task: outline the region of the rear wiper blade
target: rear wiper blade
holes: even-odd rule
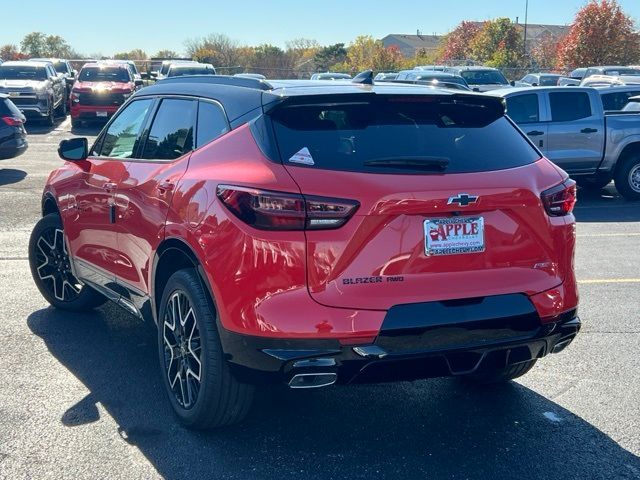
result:
[[[437,171],[441,171],[446,169],[450,162],[449,158],[441,157],[402,156],[404,157],[387,157],[370,160],[364,162],[364,166],[397,168],[410,168]]]

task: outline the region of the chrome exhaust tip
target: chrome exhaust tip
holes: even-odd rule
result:
[[[293,389],[299,389],[318,388],[333,385],[337,379],[337,373],[305,373],[303,374],[297,374],[292,377],[288,384],[289,387]]]

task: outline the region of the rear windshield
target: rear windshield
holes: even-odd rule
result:
[[[470,85],[481,85],[508,84],[508,82],[501,72],[493,70],[464,70],[459,73]]]
[[[470,97],[464,100],[433,96],[413,97],[381,97],[371,101],[347,103],[333,103],[282,107],[272,113],[275,134],[283,163],[323,169],[377,173],[453,173],[486,171],[517,167],[537,161],[541,156],[503,115],[502,107],[498,103]],[[421,168],[412,168],[412,162],[428,162],[446,163],[440,172]],[[396,162],[407,163],[398,167]]]
[[[66,63],[62,62],[58,61],[60,62],[54,62],[53,64],[56,71],[56,72],[61,73],[70,73],[70,71]]]
[[[560,77],[554,76],[541,76],[540,79],[539,85],[542,86],[557,86],[559,81]]]
[[[125,68],[117,67],[87,67],[82,69],[79,76],[79,80],[83,82],[117,82],[126,83],[130,81],[129,71]]]
[[[413,76],[407,77],[413,80],[424,81],[430,81],[435,80],[441,82],[448,83],[452,83],[466,86],[467,85],[464,79],[456,76],[448,76],[428,74],[418,74]]]
[[[46,80],[47,76],[45,68],[40,66],[18,66],[0,65],[0,79],[13,80],[37,80],[39,81]]]
[[[19,109],[8,99],[4,98],[0,98],[0,116],[4,116],[21,117],[22,115]]]
[[[615,76],[626,75],[640,75],[640,70],[636,69],[628,68],[616,68],[614,69],[610,69],[604,70],[604,74],[607,75]]]
[[[212,68],[208,67],[201,67],[198,66],[194,67],[185,67],[171,68],[168,73],[167,77],[172,77],[190,75],[204,75],[208,74],[212,75],[216,73]]]

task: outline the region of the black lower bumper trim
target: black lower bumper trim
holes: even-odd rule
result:
[[[309,373],[336,373],[339,384],[388,382],[470,374],[485,369],[502,367],[544,357],[550,353],[555,353],[567,347],[578,333],[581,323],[573,311],[564,315],[555,322],[539,325],[529,338],[513,337],[494,340],[488,343],[442,348],[417,348],[387,350],[376,340],[379,355],[368,357],[356,352],[363,346],[345,346],[334,340],[298,340],[252,337],[221,331],[221,338],[227,361],[234,375],[241,381],[254,384],[277,383],[288,383],[294,375]]]

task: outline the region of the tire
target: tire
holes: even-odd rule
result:
[[[103,304],[108,299],[99,293],[76,279],[71,271],[61,219],[58,214],[49,214],[38,221],[33,230],[29,242],[29,260],[31,273],[36,285],[43,296],[52,306],[64,310],[76,312],[86,312]]]
[[[66,95],[62,100],[59,106],[55,109],[55,114],[61,117],[66,117],[67,113],[67,102]]]
[[[53,99],[50,99],[50,107],[47,115],[44,120],[46,125],[49,126],[54,126],[55,122],[55,112],[53,108]]]
[[[249,413],[255,387],[238,382],[232,375],[225,360],[216,324],[216,310],[212,305],[198,275],[194,269],[184,269],[176,272],[169,279],[163,292],[158,319],[158,344],[160,367],[164,385],[172,406],[181,423],[190,429],[207,429],[239,423]]]
[[[502,368],[489,369],[481,371],[468,375],[463,378],[477,384],[487,385],[507,382],[524,375],[535,365],[537,358],[529,361],[515,364]]]
[[[576,181],[580,188],[586,191],[598,191],[602,189],[608,185],[611,181],[611,179],[605,179],[589,177],[576,178]]]
[[[640,156],[633,158],[627,158],[618,168],[614,178],[616,188],[621,195],[626,199],[631,201],[640,199]]]

